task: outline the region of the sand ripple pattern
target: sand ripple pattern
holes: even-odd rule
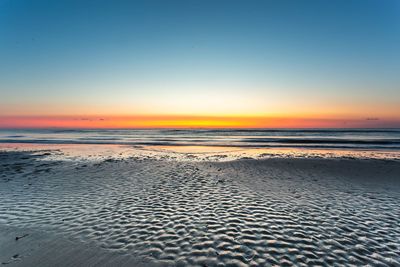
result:
[[[20,226],[39,227],[60,232],[71,238],[110,250],[148,259],[155,264],[170,266],[347,266],[371,265],[376,266],[400,266],[400,208],[399,163],[374,161],[374,168],[366,161],[354,169],[354,163],[329,161],[298,160],[296,164],[290,164],[294,160],[241,161],[218,163],[168,162],[157,160],[109,160],[97,163],[37,161],[38,156],[10,152],[0,154],[0,223]],[[375,175],[387,177],[384,181],[363,178]],[[331,163],[332,167],[321,167]]]

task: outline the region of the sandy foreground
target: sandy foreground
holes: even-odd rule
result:
[[[200,162],[154,159],[109,159],[98,161],[67,161],[46,159],[52,152],[37,153],[10,151],[0,153],[0,263],[5,266],[272,266],[311,266],[316,265],[335,266],[400,266],[400,161],[383,160],[317,159],[287,159],[239,160],[224,162]]]

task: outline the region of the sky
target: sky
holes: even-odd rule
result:
[[[146,1],[0,0],[0,127],[78,127],[82,128],[135,127],[290,127],[400,127],[400,0],[345,0],[341,1],[313,0],[248,1],[224,0]]]

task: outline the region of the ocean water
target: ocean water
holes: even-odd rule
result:
[[[286,148],[331,149],[370,150],[389,150],[400,151],[400,129],[280,129],[236,129],[232,130],[220,129],[160,129],[136,130],[128,129],[87,130],[41,129],[1,129],[0,134],[0,143],[50,144],[111,144],[141,146],[170,146],[174,147],[191,146],[218,147],[253,148]]]

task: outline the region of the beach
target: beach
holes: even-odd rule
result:
[[[391,159],[325,158],[300,157],[252,159],[247,157],[230,160],[210,160],[206,158],[185,160],[174,157],[131,156],[121,157],[113,150],[111,154],[117,156],[67,158],[62,149],[22,150],[3,149],[0,153],[0,263],[6,266],[272,266],[400,266],[400,161]]]

